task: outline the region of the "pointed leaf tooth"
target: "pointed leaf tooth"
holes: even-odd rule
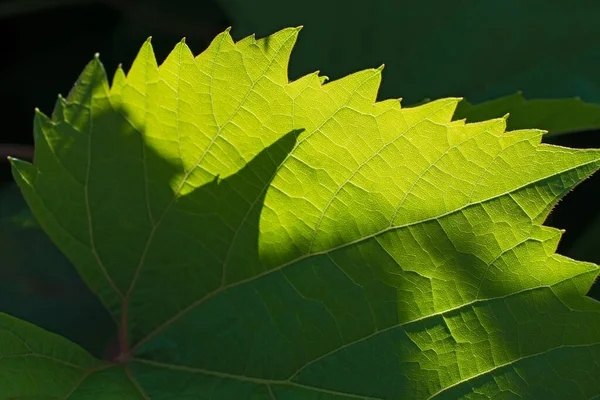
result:
[[[510,192],[511,199],[515,201],[533,222],[541,225],[554,205],[576,185],[600,167],[600,150],[577,150],[558,147],[540,143],[542,132],[538,130],[520,130],[507,132],[499,138],[503,149],[501,153],[487,166],[471,196],[472,202]],[[511,160],[510,165],[505,160]]]
[[[300,28],[288,28],[280,31],[267,37],[256,40],[256,45],[264,54],[268,61],[269,76],[272,76],[275,82],[283,85],[288,83],[288,65],[292,50],[296,42]]]
[[[251,45],[256,44],[256,39],[255,34],[251,34],[251,35],[245,37],[235,43],[236,47],[241,51],[242,51]]]
[[[44,131],[47,130],[53,129],[54,120],[52,120],[38,108],[35,108],[34,113],[34,137],[36,140],[38,135],[45,135]],[[62,103],[58,98],[56,104],[55,108],[55,112],[58,108],[60,114],[63,105],[63,101]]]
[[[55,123],[47,116],[42,112],[36,108],[35,112],[33,128],[34,134],[35,152],[37,155],[38,150],[42,148],[42,143],[48,143],[49,137],[51,137],[55,128]],[[57,101],[57,106],[55,110],[61,110],[62,106],[60,101]],[[35,157],[36,164],[37,166],[37,157]]]
[[[34,186],[37,173],[37,170],[32,163],[15,158],[9,157],[9,161],[11,165],[13,177],[19,186],[23,189],[24,185],[30,186]]]
[[[459,120],[452,121],[447,124],[450,126],[462,126],[466,125],[467,122],[466,119],[457,119]]]
[[[564,197],[578,185],[600,169],[600,150],[579,150],[575,150],[573,157],[579,160],[579,165],[573,165],[570,170],[567,166],[565,170],[558,173],[556,179],[560,179],[560,183],[563,187],[562,191],[551,190],[550,188],[537,189],[540,193],[540,197],[544,198],[545,204],[537,210],[537,215],[533,215],[533,219],[535,223],[541,224],[546,220],[553,209]],[[553,147],[557,150],[561,149],[554,146],[543,144],[538,147],[543,148],[547,146],[549,148]],[[576,154],[580,151],[583,153]]]
[[[148,39],[141,47],[127,75],[127,84],[133,87],[145,95],[147,94],[147,86],[154,81],[158,75],[158,66],[150,39]]]
[[[597,278],[600,271],[599,266],[590,262],[584,262],[575,260],[557,253],[549,254],[549,261],[546,267],[551,268],[555,266],[561,269],[560,273],[563,273],[562,282],[557,282],[555,287],[559,287],[555,294],[559,297],[574,310],[585,311],[594,311],[597,306],[597,300],[586,296]],[[590,307],[589,301],[596,303]]]
[[[110,89],[110,96],[120,96],[122,88],[126,85],[127,79],[122,67],[122,64],[119,64],[115,72]]]
[[[148,104],[150,101],[150,91],[158,79],[159,74],[159,70],[151,42],[150,37],[143,44],[134,61],[127,75],[125,84],[121,90],[120,97],[113,102],[113,105],[117,106],[126,117],[129,122],[140,132],[145,131],[148,108]],[[119,104],[116,104],[118,100]]]
[[[216,53],[222,50],[227,50],[232,49],[235,45],[232,37],[230,33],[232,27],[228,27],[222,32],[215,36],[215,37],[204,51],[196,56],[196,58],[203,58],[212,59]],[[225,47],[222,49],[223,44]]]
[[[290,82],[285,88],[287,92],[291,98],[295,98],[301,94],[305,90],[309,88],[312,90],[318,90],[321,86],[321,82],[317,72],[313,72]]]
[[[394,110],[398,111],[401,109],[401,105],[400,100],[396,99],[390,99],[382,101],[381,101],[374,104],[373,110],[373,114],[379,118],[381,114],[393,109]]]
[[[83,105],[88,105],[93,97],[107,97],[109,94],[109,88],[105,70],[99,59],[99,55],[97,52],[93,59],[86,66],[80,75],[74,86],[69,93],[67,97],[67,102],[71,103],[75,103]]]
[[[508,143],[512,143],[519,140],[525,140],[536,146],[540,145],[545,146],[547,144],[541,144],[542,138],[546,131],[538,129],[521,129],[515,130],[505,131],[500,137],[501,141],[507,139]],[[508,123],[508,119],[503,118],[506,123]],[[505,146],[507,144],[502,144]]]
[[[477,137],[478,135],[487,134],[497,137],[501,136],[505,133],[506,127],[506,119],[502,118],[495,118],[497,119],[488,120],[476,123],[468,124],[461,123],[461,121],[453,121],[448,123],[449,128],[448,139],[448,143],[453,146],[463,143],[470,138]]]
[[[211,71],[219,65],[217,63],[219,56],[223,57],[223,53],[227,53],[233,50],[236,47],[229,32],[231,28],[228,28],[216,36],[211,42],[207,49],[206,49],[195,57],[198,66],[207,76],[211,76]]]
[[[564,232],[564,230],[559,229],[552,227],[540,225],[536,225],[532,231],[532,240],[535,240],[541,242],[544,248],[544,250],[547,256],[551,256],[554,255],[557,249]]]
[[[214,117],[211,113],[210,107],[201,108],[197,106],[198,97],[208,101],[210,96],[208,76],[197,77],[198,71],[197,62],[187,44],[179,42],[160,67],[157,82],[148,100],[148,110],[142,109],[130,112],[134,121],[141,121],[135,124],[141,132],[145,133],[146,140],[152,141],[156,138],[161,138],[161,156],[182,164],[184,169],[189,170],[193,169],[202,153],[203,146],[208,146],[210,142],[208,133],[214,126]],[[141,127],[147,115],[146,127]],[[191,99],[188,101],[181,101],[181,99]],[[213,179],[207,175],[204,177]]]
[[[339,105],[359,109],[366,107],[371,107],[376,100],[381,81],[381,70],[375,69],[367,69],[327,83],[322,88],[329,93]]]
[[[51,118],[52,122],[58,123],[66,121],[67,116],[65,111],[68,107],[67,101],[62,95],[58,95],[55,103]],[[40,111],[37,108],[36,111]]]
[[[445,124],[451,121],[451,120],[460,98],[446,98],[433,101],[414,107],[406,108],[405,118],[408,124],[411,125],[423,120],[427,120],[432,122]]]
[[[441,108],[438,112],[430,116],[431,119],[440,122],[447,123],[451,121],[456,109],[457,105],[463,98],[449,98],[449,103],[448,107]]]
[[[86,150],[87,138],[82,133],[75,129],[68,123],[61,122],[55,123],[48,118],[44,113],[37,111],[34,118],[35,156],[35,165],[42,171],[50,164],[57,164],[67,172],[70,177],[74,178],[82,187],[85,183],[85,169],[78,167],[87,156]]]
[[[179,70],[183,64],[194,64],[194,56],[191,50],[187,45],[183,39],[174,47],[160,67],[159,72],[162,79],[166,79],[175,80],[179,78],[178,76]]]

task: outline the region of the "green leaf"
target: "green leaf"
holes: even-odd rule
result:
[[[120,324],[120,354],[107,364],[92,360],[76,346],[9,316],[1,319],[7,335],[22,335],[23,342],[0,340],[0,373],[18,370],[10,356],[47,355],[27,358],[27,374],[10,375],[11,391],[2,398],[103,398],[110,389],[125,399],[227,399],[478,398],[487,397],[592,398],[600,393],[600,304],[584,295],[600,271],[596,265],[568,259],[554,253],[562,232],[540,225],[558,200],[600,166],[600,152],[541,145],[541,130],[506,131],[505,118],[470,124],[451,120],[459,99],[449,98],[402,110],[398,100],[376,101],[382,69],[369,69],[326,84],[315,72],[289,83],[286,66],[299,29],[285,29],[262,40],[249,37],[235,44],[226,31],[196,58],[182,41],[159,68],[146,41],[127,76],[119,69],[110,88],[97,57],[88,66],[67,98],[59,98],[51,119],[38,112],[35,118],[36,155],[34,165],[13,159],[13,174],[41,225]],[[64,360],[79,367],[64,368]],[[29,384],[31,379],[52,384]]]
[[[35,326],[2,313],[0,317],[0,386],[2,390],[0,398],[7,399],[43,400],[50,399],[93,399],[108,398],[118,400],[143,399],[131,379],[131,374],[128,366],[116,366],[108,362],[96,360],[79,347],[59,336],[43,330]]]
[[[600,129],[600,105],[582,102],[579,98],[567,99],[544,99],[526,100],[521,93],[503,97],[487,102],[474,105],[464,100],[458,106],[454,118],[458,119],[465,118],[470,122],[477,122],[501,116],[510,113],[510,117],[507,121],[507,129],[511,130],[535,127],[539,129],[547,130],[551,135],[596,129]]]

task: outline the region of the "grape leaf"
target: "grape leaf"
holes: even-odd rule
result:
[[[580,98],[562,99],[542,99],[526,100],[520,92],[516,94],[474,105],[464,100],[460,102],[454,115],[455,119],[465,118],[471,122],[483,121],[510,113],[510,117],[507,121],[507,129],[511,130],[516,129],[531,128],[533,127],[549,131],[549,135],[554,135],[596,129],[600,129],[600,105],[583,102]]]
[[[0,316],[0,398],[137,399],[226,399],[479,398],[488,397],[591,398],[600,394],[600,304],[584,295],[600,271],[597,266],[554,254],[561,231],[541,225],[557,201],[600,166],[600,150],[578,150],[540,144],[542,130],[505,131],[505,118],[470,124],[451,120],[459,99],[443,99],[403,110],[397,100],[376,101],[382,68],[365,70],[327,84],[316,72],[289,83],[287,64],[299,30],[295,27],[256,41],[253,36],[234,43],[227,31],[217,36],[207,50],[195,57],[182,41],[159,68],[148,40],[127,75],[119,68],[110,88],[97,56],[86,68],[66,99],[59,98],[51,118],[37,111],[35,119],[36,154],[34,164],[12,159],[14,176],[41,225],[120,324],[120,353],[109,362],[96,360],[65,339],[7,315]]]

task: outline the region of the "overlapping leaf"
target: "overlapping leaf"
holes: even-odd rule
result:
[[[540,225],[556,202],[600,165],[600,151],[576,150],[540,144],[541,130],[506,131],[504,118],[471,124],[451,121],[458,99],[445,99],[404,110],[396,100],[375,102],[382,70],[372,68],[327,84],[315,73],[288,83],[287,64],[299,29],[286,29],[260,41],[250,37],[234,44],[227,31],[217,37],[208,49],[196,57],[180,42],[159,69],[148,41],[127,75],[119,70],[110,89],[97,57],[90,63],[67,98],[59,98],[51,118],[36,114],[36,155],[34,165],[13,159],[15,176],[38,220],[120,324],[121,352],[111,363],[97,361],[63,339],[8,316],[1,318],[0,398],[39,398],[206,399],[481,398],[488,397],[591,398],[600,394],[600,305],[584,295],[598,273],[598,267],[554,254],[561,231]]]
[[[600,105],[582,102],[579,98],[565,99],[544,99],[526,100],[521,93],[503,97],[490,101],[474,105],[464,100],[460,103],[454,116],[455,119],[464,118],[472,122],[483,121],[510,113],[510,117],[507,121],[508,130],[536,127],[535,128],[547,130],[550,135],[554,135],[596,129],[600,129]]]

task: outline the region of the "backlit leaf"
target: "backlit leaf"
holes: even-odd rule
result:
[[[315,72],[289,83],[286,66],[299,29],[286,29],[259,41],[250,36],[235,44],[227,31],[216,37],[210,47],[195,58],[183,41],[158,68],[149,42],[145,43],[127,76],[119,69],[110,88],[97,57],[89,64],[66,99],[59,98],[51,118],[37,112],[35,119],[36,151],[34,165],[13,159],[14,175],[42,227],[73,264],[120,325],[120,353],[108,363],[95,360],[72,343],[7,315],[0,320],[0,388],[0,398],[139,399],[294,399],[589,398],[600,395],[600,304],[584,295],[598,274],[598,266],[555,255],[561,231],[540,225],[558,200],[600,166],[600,151],[571,149],[541,144],[541,130],[506,131],[505,118],[470,124],[451,120],[459,99],[449,98],[402,110],[398,100],[376,101],[382,69],[369,69],[326,84]]]

